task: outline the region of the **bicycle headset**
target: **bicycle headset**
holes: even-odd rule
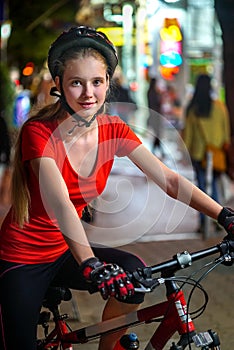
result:
[[[77,126],[84,126],[89,127],[95,119],[97,114],[94,115],[90,121],[87,121],[76,113],[68,104],[65,97],[62,87],[62,74],[59,68],[62,59],[64,54],[67,50],[71,49],[75,52],[78,48],[92,48],[99,52],[105,59],[107,64],[107,72],[111,79],[113,75],[118,62],[118,58],[116,50],[114,46],[105,34],[90,27],[82,26],[75,27],[72,27],[67,31],[62,32],[58,38],[52,43],[49,49],[48,56],[48,68],[54,81],[56,76],[59,77],[61,89],[61,93],[59,95],[56,87],[52,87],[50,94],[53,96],[59,97],[61,103],[64,109],[71,115],[72,115],[77,122]]]

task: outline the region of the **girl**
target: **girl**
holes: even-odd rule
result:
[[[118,117],[110,117],[103,112],[103,107],[110,85],[110,81],[118,61],[115,49],[105,35],[93,29],[85,27],[75,27],[61,34],[49,49],[48,66],[56,87],[52,90],[52,94],[58,97],[57,101],[41,110],[24,124],[18,138],[15,151],[13,179],[12,184],[12,206],[1,227],[0,240],[0,281],[1,343],[2,349],[15,350],[20,345],[25,350],[36,350],[36,336],[37,322],[43,298],[49,285],[63,285],[75,289],[86,289],[92,292],[99,291],[107,302],[103,314],[103,320],[135,310],[143,300],[142,294],[134,293],[134,288],[125,271],[132,271],[145,265],[139,258],[126,252],[111,248],[91,247],[80,220],[83,208],[103,191],[114,160],[114,156],[127,156],[148,176],[169,195],[216,219],[223,208],[189,182],[163,165],[151,152],[147,150],[129,127]],[[99,350],[111,350],[122,332],[101,338]]]

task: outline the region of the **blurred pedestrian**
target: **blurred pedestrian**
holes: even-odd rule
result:
[[[162,129],[163,125],[162,124],[161,109],[162,101],[160,91],[158,88],[157,83],[157,79],[155,78],[151,78],[150,80],[149,87],[147,93],[147,100],[149,111],[149,116],[147,122],[147,124],[148,128],[152,129],[153,133],[153,139],[151,147],[152,154],[155,150],[157,148],[161,150],[162,151],[161,143]]]
[[[109,104],[108,107],[108,113],[112,115],[116,115],[120,116],[121,119],[127,123],[129,123],[130,122],[133,115],[136,110],[137,109],[136,104],[132,97],[131,98],[130,90],[124,83],[124,77],[120,67],[118,66],[115,73],[113,77],[112,86],[112,91],[108,99]]]
[[[211,144],[218,148],[226,150],[230,143],[230,128],[227,110],[225,104],[213,97],[212,94],[211,77],[205,74],[203,74],[198,76],[195,87],[194,93],[188,105],[186,110],[185,127],[183,131],[183,137],[186,145],[191,157],[192,162],[196,175],[198,187],[205,192],[207,191],[206,168],[204,168],[203,161],[206,156],[206,145]],[[218,202],[220,201],[220,196],[218,192],[218,186],[217,182],[221,173],[213,168],[212,189],[211,197]],[[200,231],[203,231],[204,225],[204,215],[201,214]]]
[[[48,70],[49,69],[45,69],[41,72],[40,77],[38,76],[34,85],[34,90],[35,88],[34,95],[34,102],[37,106],[39,108],[44,107],[42,106],[48,105],[54,102],[55,101],[55,97],[50,95],[50,90],[53,85],[54,87],[54,83],[50,73]]]
[[[20,128],[27,119],[28,119],[31,108],[31,91],[28,89],[26,89],[21,85],[16,96],[14,104],[13,117],[13,123],[16,128]]]
[[[167,119],[175,128],[180,129],[181,129],[182,123],[182,117],[183,111],[180,99],[179,98],[176,89],[173,85],[169,84],[168,84],[162,94],[161,111],[162,115],[167,118]]]

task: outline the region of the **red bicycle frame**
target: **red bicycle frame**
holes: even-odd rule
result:
[[[163,315],[163,318],[147,346],[147,350],[154,349],[158,350],[162,350],[163,348],[176,331],[180,334],[181,338],[180,342],[186,342],[186,346],[191,340],[191,336],[195,334],[195,327],[193,322],[190,316],[187,312],[187,306],[184,295],[182,289],[178,289],[176,283],[171,281],[166,282],[167,291],[169,291],[168,297],[168,301],[163,302],[138,311],[140,321],[141,319],[145,322],[149,321],[155,318],[162,317]]]
[[[106,321],[74,331],[69,331],[65,321],[62,316],[56,322],[56,327],[48,336],[44,345],[44,349],[48,349],[52,346],[58,346],[61,342],[63,350],[72,349],[71,344],[81,344],[100,337],[102,335],[110,333],[124,328],[133,326],[144,323],[148,323],[159,317],[163,317],[160,323],[146,348],[148,350],[152,349],[161,350],[176,331],[183,337],[187,344],[191,341],[191,337],[195,332],[195,328],[190,316],[187,313],[187,307],[184,296],[183,291],[179,289],[175,282],[167,281],[166,284],[168,295],[168,300],[142,309],[135,312]]]
[[[98,338],[103,335],[109,334],[119,330],[145,323],[156,322],[160,323],[154,333],[144,350],[163,350],[165,346],[175,332],[179,332],[180,338],[177,344],[173,343],[170,350],[185,349],[187,345],[193,342],[202,349],[220,349],[220,344],[219,339],[216,333],[210,330],[207,332],[196,334],[193,321],[187,311],[187,306],[182,288],[177,285],[174,278],[174,272],[190,265],[192,260],[197,260],[216,253],[221,252],[222,256],[220,259],[230,260],[230,258],[234,260],[234,255],[230,256],[228,241],[223,241],[221,244],[204,250],[189,254],[185,252],[173,259],[151,267],[146,267],[145,274],[150,270],[153,274],[158,272],[162,272],[162,278],[154,279],[155,283],[150,288],[143,284],[146,292],[150,292],[157,285],[165,282],[166,288],[167,300],[131,313],[76,330],[72,331],[68,328],[65,320],[68,316],[59,314],[58,305],[62,300],[70,300],[61,298],[60,302],[56,304],[52,303],[52,307],[47,306],[54,315],[55,327],[50,334],[46,335],[44,340],[38,342],[38,350],[42,350],[51,348],[55,350],[61,345],[63,350],[73,349],[71,344],[81,344]],[[143,280],[147,282],[147,276],[143,277],[139,275],[139,282]],[[46,322],[44,322],[44,328],[47,329]]]
[[[70,331],[65,321],[65,318],[68,318],[68,315],[59,315],[59,313],[55,319],[54,317],[55,326],[53,330],[47,335],[46,334],[46,339],[39,341],[37,345],[37,349],[54,349],[54,350],[58,349],[61,344],[62,349],[65,350],[71,350],[73,349],[72,344],[68,342],[64,342],[63,340],[67,333],[68,335]]]

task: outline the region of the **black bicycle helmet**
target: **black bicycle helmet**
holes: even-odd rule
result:
[[[68,31],[64,31],[51,45],[48,53],[48,67],[50,72],[53,79],[58,75],[58,63],[60,59],[67,50],[72,48],[75,51],[76,48],[83,47],[90,47],[96,50],[101,53],[106,60],[108,67],[108,72],[111,78],[113,74],[118,63],[118,59],[116,50],[113,44],[109,40],[105,34],[92,28],[84,26],[77,26],[75,27],[71,27]]]

